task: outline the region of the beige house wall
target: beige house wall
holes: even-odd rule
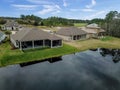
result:
[[[61,38],[66,41],[69,41],[73,38],[69,36],[65,36],[56,34],[56,36],[60,37]]]
[[[17,46],[15,39],[14,41],[10,36],[10,40],[15,47],[18,48],[18,44]]]
[[[70,41],[74,39],[74,36],[76,36],[76,40],[78,40],[77,37],[79,35],[69,36],[65,36],[56,34],[56,35],[66,41]],[[87,39],[87,35],[84,36],[80,35],[81,37],[79,40]],[[88,35],[88,37],[89,37],[89,36]]]

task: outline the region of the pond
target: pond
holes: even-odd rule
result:
[[[53,59],[44,60],[43,62],[32,62],[24,64],[16,65],[11,65],[6,67],[0,68],[0,90],[120,90],[120,64],[119,60],[120,55],[118,51],[118,59],[115,59],[118,61],[113,61],[114,57],[117,54],[115,53],[110,53],[110,50],[109,52],[104,49],[97,49],[95,50],[88,50],[83,52],[67,55]],[[112,50],[115,51],[117,50]]]

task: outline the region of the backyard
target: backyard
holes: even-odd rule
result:
[[[26,62],[37,60],[40,60],[54,57],[61,56],[67,54],[73,53],[78,51],[75,47],[68,45],[64,44],[63,47],[56,48],[52,48],[38,49],[32,50],[22,51],[18,49],[12,50],[12,48],[9,43],[10,42],[5,42],[7,43],[2,43],[4,44],[0,45],[0,54],[1,52],[0,57],[0,66],[4,66],[8,65],[21,63]]]
[[[79,50],[82,51],[90,49],[103,48],[104,48],[118,49],[119,48],[120,50],[120,39],[118,38],[107,36],[101,39],[94,39],[82,40],[70,42],[65,42],[65,43],[75,47]]]

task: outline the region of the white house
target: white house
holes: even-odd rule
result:
[[[13,20],[8,20],[7,23],[2,26],[2,30],[21,30],[22,28],[22,26],[18,24],[18,23]]]
[[[10,40],[11,42],[15,47],[20,49],[21,50],[29,49],[34,48],[51,47],[49,48],[60,47],[62,46],[62,39],[54,35],[49,33],[42,30],[39,30],[35,28],[23,28],[25,29],[21,30],[14,34],[10,36]]]
[[[90,24],[85,27],[82,27],[81,30],[85,31],[87,34],[87,38],[96,38],[101,37],[105,35],[105,30],[104,30],[97,25],[98,24],[92,23],[94,24]]]

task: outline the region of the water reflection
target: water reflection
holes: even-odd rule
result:
[[[56,57],[47,59],[47,61],[51,62],[49,63],[54,63],[62,60],[62,56],[58,57]]]
[[[21,63],[20,66],[23,67],[35,64],[48,61],[48,62],[53,63],[57,62],[62,60],[62,56],[58,56],[60,57],[55,57],[42,60],[38,61],[34,61],[25,63]]]
[[[100,53],[103,57],[106,57],[107,55],[111,55],[112,57],[113,62],[116,63],[120,61],[120,49],[109,49],[103,48],[100,48],[96,49],[89,49],[92,51],[96,51]]]
[[[92,51],[97,51],[99,49],[89,49]]]
[[[55,63],[52,64],[48,61],[50,60],[44,60],[43,63],[39,63],[22,68],[18,65],[13,65],[2,68],[0,68],[0,90],[120,90],[120,62],[116,64],[113,63],[112,58],[113,56],[110,54],[109,53],[104,57],[99,53],[103,51],[100,49],[98,49],[93,51],[89,50],[82,52],[68,55],[62,56],[62,61]],[[59,58],[58,61],[60,60]]]

